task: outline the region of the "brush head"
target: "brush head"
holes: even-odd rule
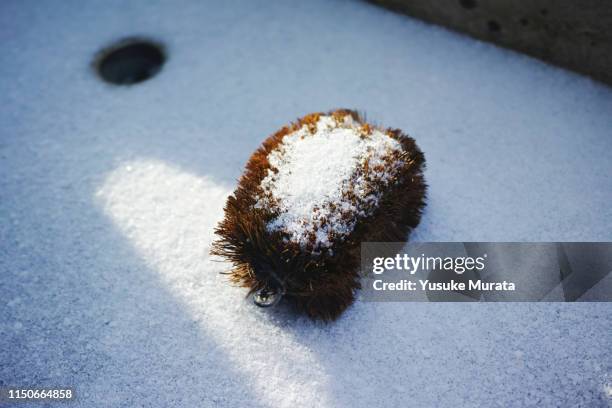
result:
[[[426,185],[422,174],[426,160],[414,140],[395,129],[381,129],[365,123],[355,111],[337,110],[332,112],[309,114],[267,138],[250,159],[234,193],[227,200],[224,217],[215,231],[219,238],[213,243],[212,254],[226,258],[235,266],[229,276],[232,282],[250,289],[256,303],[266,307],[275,304],[282,295],[313,319],[334,320],[353,302],[356,290],[360,287],[359,279],[360,243],[368,241],[403,241],[419,222],[425,202]]]

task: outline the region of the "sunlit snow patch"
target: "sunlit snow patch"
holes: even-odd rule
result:
[[[253,389],[265,405],[277,407],[312,406],[329,406],[326,396],[326,374],[314,354],[293,338],[290,332],[281,330],[268,320],[256,318],[252,311],[242,310],[249,306],[240,290],[227,284],[221,272],[229,269],[229,265],[210,260],[208,254],[215,226],[222,215],[222,209],[230,190],[206,177],[197,177],[157,161],[136,161],[124,165],[112,172],[97,193],[97,199],[108,215],[139,252],[148,266],[157,271],[161,280],[184,306],[187,311],[217,343],[218,347],[245,376],[253,379]],[[284,390],[281,396],[277,390]]]

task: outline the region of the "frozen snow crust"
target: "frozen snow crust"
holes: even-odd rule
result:
[[[609,407],[612,390],[612,306],[608,303],[445,304],[356,302],[333,324],[324,325],[281,309],[261,311],[244,299],[244,289],[229,286],[223,274],[230,266],[207,257],[214,230],[245,163],[263,137],[304,113],[347,105],[367,112],[369,120],[405,129],[416,139],[427,158],[428,204],[413,241],[612,241],[611,88],[520,55],[357,1],[310,0],[186,1],[110,0],[99,2],[41,0],[33,2],[0,1],[0,282],[0,380],[3,385],[74,385],[79,398],[73,403],[18,403],[17,407],[286,407]],[[101,83],[88,64],[100,48],[131,35],[151,36],[167,45],[169,59],[157,77],[128,89]]]
[[[271,167],[260,185],[264,193],[256,207],[272,207],[280,213],[268,226],[269,231],[281,231],[289,234],[291,240],[318,252],[329,249],[335,240],[341,239],[352,232],[357,220],[368,216],[377,208],[379,199],[386,187],[393,182],[402,164],[402,147],[396,139],[380,130],[355,121],[352,115],[347,112],[338,116],[322,115],[313,126],[304,125],[283,138],[281,144],[267,156]]]

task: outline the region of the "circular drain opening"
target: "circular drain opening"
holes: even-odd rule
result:
[[[159,44],[147,40],[137,39],[127,39],[120,42],[108,48],[101,51],[95,61],[95,67],[98,73],[103,80],[110,83],[120,85],[129,85],[139,83],[149,79],[156,75],[161,69],[166,59],[163,47]]]

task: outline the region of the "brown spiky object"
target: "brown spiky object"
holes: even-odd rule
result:
[[[337,318],[354,300],[355,291],[360,287],[359,263],[361,242],[402,241],[419,222],[425,202],[426,186],[422,173],[425,165],[424,156],[412,138],[395,129],[381,129],[365,123],[359,114],[350,110],[337,110],[326,113],[309,114],[267,138],[250,159],[234,193],[227,200],[224,217],[215,231],[219,238],[214,242],[212,253],[230,260],[234,267],[230,274],[231,281],[263,296],[263,301],[282,295],[311,318],[329,320]],[[363,157],[355,157],[355,165],[349,176],[339,180],[335,200],[326,194],[305,206],[309,213],[291,214],[292,189],[284,197],[280,191],[294,186],[281,177],[293,177],[288,163],[292,153],[299,140],[314,141],[325,149],[337,149],[329,145],[345,140],[360,146]],[[329,164],[324,160],[306,161],[308,167],[312,163],[309,177],[326,177],[320,174]]]

